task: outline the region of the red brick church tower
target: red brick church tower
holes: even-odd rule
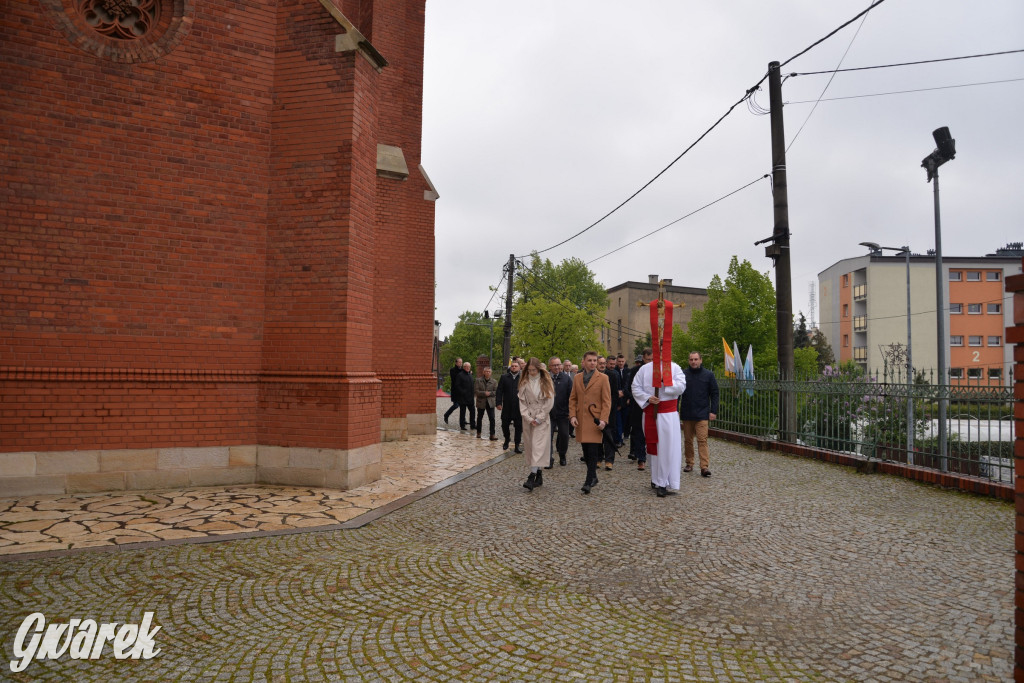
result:
[[[431,374],[434,276],[434,190],[420,165],[424,0],[23,0],[7,3],[0,19],[0,377],[0,496],[258,482],[348,488],[379,478],[381,441],[435,431],[435,380]]]

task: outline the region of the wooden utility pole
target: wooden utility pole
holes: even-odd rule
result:
[[[507,289],[505,305],[505,313],[502,368],[502,373],[510,360],[512,322],[511,318],[513,297],[513,285],[515,258],[514,254],[510,254],[507,269]]]
[[[774,61],[769,64],[768,78],[769,86],[774,214],[774,226],[772,244],[766,248],[766,255],[774,259],[776,273],[777,355],[781,378],[785,383],[795,380],[790,243],[784,124],[779,61]],[[790,390],[785,389],[780,392],[779,438],[783,441],[793,441],[796,433],[795,394]]]

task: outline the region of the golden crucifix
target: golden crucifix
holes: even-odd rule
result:
[[[664,280],[659,280],[658,285],[657,312],[657,329],[651,329],[652,341],[659,340],[664,338],[665,305],[666,301],[665,296],[665,284]],[[637,307],[646,307],[655,302],[647,302],[639,301]],[[681,308],[685,306],[685,302],[676,303],[670,302],[673,306]],[[668,333],[671,340],[671,329]]]

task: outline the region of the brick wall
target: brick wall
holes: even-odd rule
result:
[[[164,3],[163,29],[172,28],[159,42],[114,54],[117,42],[85,33],[69,2],[10,3],[1,16],[0,200],[0,452],[253,444],[353,449],[380,442],[381,418],[434,411],[430,371],[433,312],[433,204],[422,199],[426,184],[419,172],[424,2],[349,0],[338,4],[392,64],[379,73],[359,52],[335,52],[335,36],[345,30],[322,3],[314,0]],[[376,144],[401,145],[412,172],[405,182],[376,176]],[[400,386],[382,403],[382,381]]]

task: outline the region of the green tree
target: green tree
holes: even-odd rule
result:
[[[802,311],[800,312],[799,321],[794,331],[794,348],[799,349],[806,348],[811,346],[811,340],[806,323],[806,319]]]
[[[829,343],[824,333],[818,330],[811,341],[811,347],[817,352],[818,372],[823,372],[826,366],[835,367],[835,360],[833,352]]]
[[[802,380],[807,380],[815,378],[820,371],[817,352],[813,347],[794,348],[794,365],[796,378]]]
[[[708,300],[701,310],[694,310],[687,332],[678,340],[673,342],[673,358],[679,363],[685,362],[685,354],[693,349],[700,350],[708,368],[724,368],[723,337],[731,345],[735,341],[740,348],[741,354],[745,354],[749,345],[753,345],[755,371],[777,367],[776,314],[775,291],[768,274],[759,272],[747,261],[740,262],[734,255],[730,262],[727,276],[724,281],[716,273],[708,287]]]
[[[512,317],[512,354],[526,357],[535,356],[544,361],[554,354],[578,361],[586,350],[602,350],[597,330],[602,323],[608,303],[607,293],[583,261],[577,258],[567,259],[556,265],[533,252],[528,266],[520,269],[514,285],[515,300]]]
[[[501,359],[502,347],[502,334],[503,324],[501,320],[492,320],[484,319],[482,313],[467,311],[460,315],[451,335],[447,339],[441,350],[441,369],[445,390],[450,391],[450,378],[447,373],[454,363],[455,359],[460,357],[473,365],[475,374],[478,356],[487,355],[491,337],[490,323],[494,322],[494,346],[492,350],[496,372],[500,373],[503,364]]]

